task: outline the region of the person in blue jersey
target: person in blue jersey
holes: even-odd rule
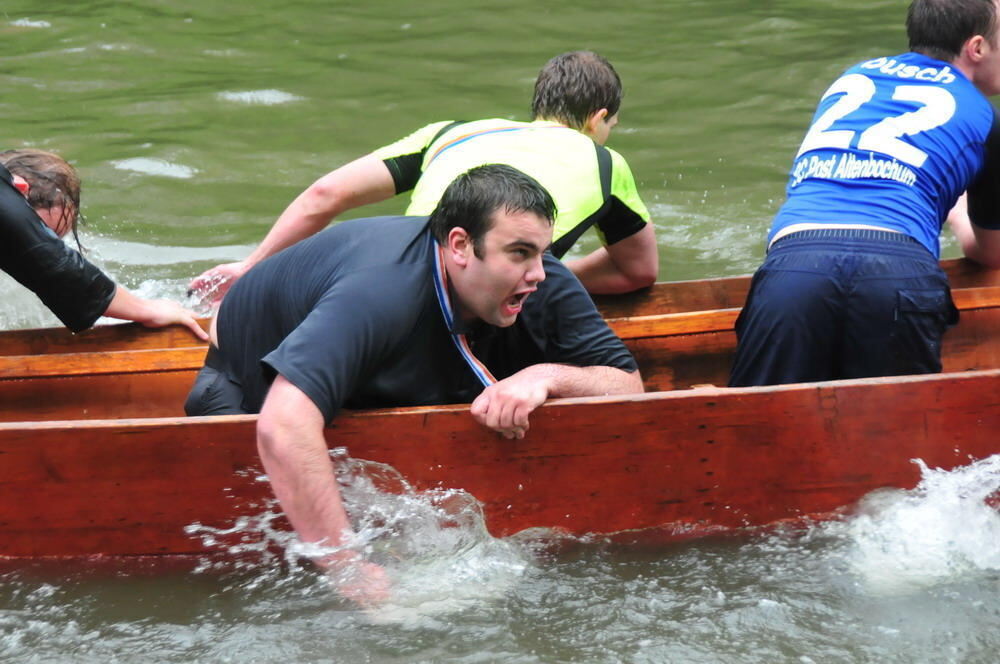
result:
[[[910,52],[867,60],[850,68],[826,90],[791,167],[786,200],[772,222],[765,261],[755,274],[745,307],[736,324],[738,343],[729,385],[742,386],[937,372],[941,370],[941,342],[946,329],[958,321],[947,278],[938,264],[940,228],[964,190],[968,190],[969,222],[963,231],[960,218],[954,222],[968,257],[990,264],[1000,261],[1000,138],[995,111],[986,96],[1000,93],[1000,43],[997,0],[913,0],[906,19]]]
[[[193,313],[168,300],[147,300],[136,296],[117,284],[60,238],[70,233],[76,238],[80,206],[80,180],[74,168],[59,156],[47,151],[28,148],[0,152],[0,268],[38,296],[66,327],[76,333],[90,327],[101,316],[137,321],[151,328],[174,324],[186,325],[197,337],[207,341],[207,335],[198,324]]]
[[[566,266],[545,251],[551,241],[555,206],[549,194],[532,178],[505,165],[488,165],[469,170],[451,183],[429,218],[389,217],[344,221],[282,251],[252,267],[229,291],[212,325],[213,344],[184,408],[189,415],[215,415],[258,412],[257,443],[264,468],[285,514],[303,541],[331,547],[314,561],[330,572],[342,593],[363,603],[375,602],[386,592],[383,572],[348,548],[352,531],[343,508],[323,433],[342,407],[359,408],[471,403],[471,417],[509,439],[525,436],[531,413],[548,398],[642,392],[642,383],[633,357],[600,316],[583,287]]]

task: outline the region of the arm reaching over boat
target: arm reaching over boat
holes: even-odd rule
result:
[[[595,294],[612,294],[629,292],[650,286],[655,283],[658,273],[658,249],[652,224],[646,224],[643,228],[632,235],[613,244],[596,249],[592,253],[580,258],[567,261],[567,265],[580,280],[588,291]]]
[[[532,123],[500,119],[434,123],[323,176],[291,203],[262,242],[245,260],[213,267],[192,281],[189,288],[216,303],[248,269],[270,255],[325,228],[340,213],[412,190],[406,215],[427,216],[433,211],[447,186],[462,173],[485,164],[503,164],[518,169],[540,182],[557,204],[552,253],[560,258],[587,232],[594,229],[602,246],[584,257],[569,261],[570,267],[589,291],[596,293],[622,293],[654,284],[658,271],[658,249],[650,215],[638,193],[635,180],[624,157],[604,145],[617,122],[622,95],[621,79],[608,61],[593,52],[581,51],[557,55],[543,67],[536,81],[532,106]]]
[[[137,322],[147,327],[157,328],[175,324],[185,326],[197,337],[203,341],[209,341],[208,334],[202,329],[194,313],[186,309],[178,303],[170,300],[162,299],[151,300],[138,297],[119,285],[115,289],[114,295],[103,315],[108,317]]]
[[[321,177],[297,197],[280,216],[259,246],[245,260],[216,266],[191,281],[189,288],[213,303],[218,303],[233,284],[251,268],[265,258],[322,230],[338,215],[355,208],[387,199],[395,195],[393,179],[385,163],[378,158],[368,154]]]
[[[966,193],[962,194],[948,215],[947,220],[959,243],[964,256],[993,269],[1000,268],[1000,123],[994,110],[994,121],[992,129],[985,142],[983,166],[976,179]]]
[[[481,422],[509,436],[523,436],[530,413],[549,397],[643,391],[635,360],[598,313],[589,295],[567,267],[545,251],[551,242],[554,201],[536,180],[508,166],[491,165],[474,168],[451,183],[430,218],[396,217],[348,221],[320,233],[259,264],[236,283],[222,303],[215,320],[215,340],[184,408],[190,416],[261,412],[257,435],[260,453],[281,504],[304,542],[340,546],[350,539],[350,530],[322,433],[342,409],[468,403],[485,394],[472,409]],[[351,586],[363,602],[380,595],[384,574],[352,553],[339,552],[317,562],[326,568],[357,567],[360,586]]]
[[[58,155],[34,149],[7,150],[0,154],[0,267],[32,292],[72,331],[77,332],[90,328],[101,315],[138,322],[154,328],[174,324],[186,325],[198,338],[207,341],[208,337],[197,323],[194,315],[176,303],[165,300],[147,300],[137,297],[118,285],[77,251],[65,244],[61,238],[70,233],[76,238],[80,204],[80,181],[75,169]]]
[[[523,439],[529,428],[529,415],[549,398],[638,393],[644,391],[639,371],[629,372],[610,367],[577,367],[554,364],[538,364],[526,368],[515,374],[484,389],[471,406],[471,414],[483,425],[500,433],[507,439]]]

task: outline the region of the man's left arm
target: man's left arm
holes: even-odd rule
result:
[[[523,438],[529,427],[529,415],[549,398],[641,393],[644,389],[638,369],[631,372],[608,366],[579,367],[567,365],[547,363],[530,366],[486,388],[472,404],[471,413],[483,425],[500,433],[509,439]]]
[[[539,363],[525,367],[484,390],[472,405],[472,415],[482,424],[501,433],[508,438],[522,438],[527,430],[529,415],[548,398],[640,393],[644,390],[641,377],[634,359],[624,344],[612,331],[596,309],[589,295],[567,267],[551,255],[545,255],[546,279],[539,284],[539,290],[529,297],[521,314],[525,319],[519,322],[523,331],[543,351]]]

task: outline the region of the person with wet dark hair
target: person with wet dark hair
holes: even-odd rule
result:
[[[869,59],[850,68],[825,91],[791,168],[786,199],[771,225],[766,258],[754,276],[747,302],[736,324],[738,343],[729,385],[741,386],[940,372],[942,335],[958,320],[947,277],[939,265],[941,227],[947,218],[967,257],[993,267],[1000,267],[1000,122],[987,96],[1000,93],[1000,47],[997,0],[913,0],[908,12],[909,53]]]
[[[540,72],[536,80],[532,103],[532,117],[557,121],[585,133],[599,133],[593,122],[593,115],[602,109],[607,111],[602,120],[617,117],[621,104],[623,90],[620,78],[610,62],[598,54],[587,51],[578,51],[559,55],[551,59]]]
[[[50,228],[61,238],[71,232],[78,249],[82,249],[78,235],[78,228],[80,217],[80,199],[81,183],[77,172],[70,164],[54,153],[35,149],[14,149],[0,152],[0,164],[6,167],[14,177],[16,187],[24,193],[27,202]]]
[[[492,119],[467,122],[435,122],[400,140],[328,173],[310,186],[287,207],[260,245],[244,260],[214,267],[192,281],[191,288],[211,299],[221,299],[230,285],[258,261],[326,227],[339,213],[412,190],[406,215],[428,215],[436,206],[445,188],[460,174],[485,163],[505,163],[532,176],[550,192],[558,207],[552,253],[561,259],[588,230],[594,229],[602,246],[589,254],[566,262],[590,293],[623,293],[653,284],[658,272],[658,248],[648,211],[639,196],[629,166],[619,153],[604,146],[617,120],[623,91],[618,74],[606,59],[587,50],[558,55],[547,63],[536,79],[531,122]]]
[[[548,398],[642,392],[643,386],[633,357],[597,312],[590,297],[564,264],[545,251],[551,241],[555,203],[534,179],[505,165],[483,165],[461,175],[448,187],[430,218],[394,217],[349,220],[325,230],[259,263],[233,286],[212,322],[213,343],[184,407],[189,416],[258,413],[257,445],[268,477],[286,515],[303,541],[331,548],[315,562],[338,576],[345,567],[357,570],[358,583],[338,584],[343,593],[363,602],[377,601],[385,591],[381,571],[346,548],[352,531],[341,502],[323,432],[341,409],[471,403],[471,415],[482,425],[508,438],[524,438],[531,414]]]
[[[102,316],[135,321],[154,328],[174,324],[184,325],[200,338],[207,341],[207,336],[198,324],[192,312],[169,300],[147,300],[136,296],[117,284],[78,252],[67,245],[60,239],[71,231],[76,238],[80,209],[80,180],[74,168],[59,156],[49,152],[33,149],[0,151],[0,268],[37,295],[65,326],[75,332],[89,328]]]

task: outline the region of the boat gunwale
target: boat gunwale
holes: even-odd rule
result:
[[[847,379],[746,387],[697,386],[680,390],[658,391],[627,394],[555,398],[547,400],[540,408],[583,406],[596,404],[683,400],[786,392],[839,390],[844,388],[948,381],[964,382],[992,376],[1000,376],[1000,368],[977,370]],[[257,414],[237,415],[183,416],[146,418],[92,419],[0,422],[0,432],[25,429],[41,431],[83,427],[97,429],[112,428],[133,429],[170,427],[219,423],[241,424],[255,422]],[[448,414],[468,412],[472,404],[445,404],[435,405],[351,410],[343,409],[337,418],[361,419],[382,417],[388,415]],[[336,421],[327,430],[336,430]]]

